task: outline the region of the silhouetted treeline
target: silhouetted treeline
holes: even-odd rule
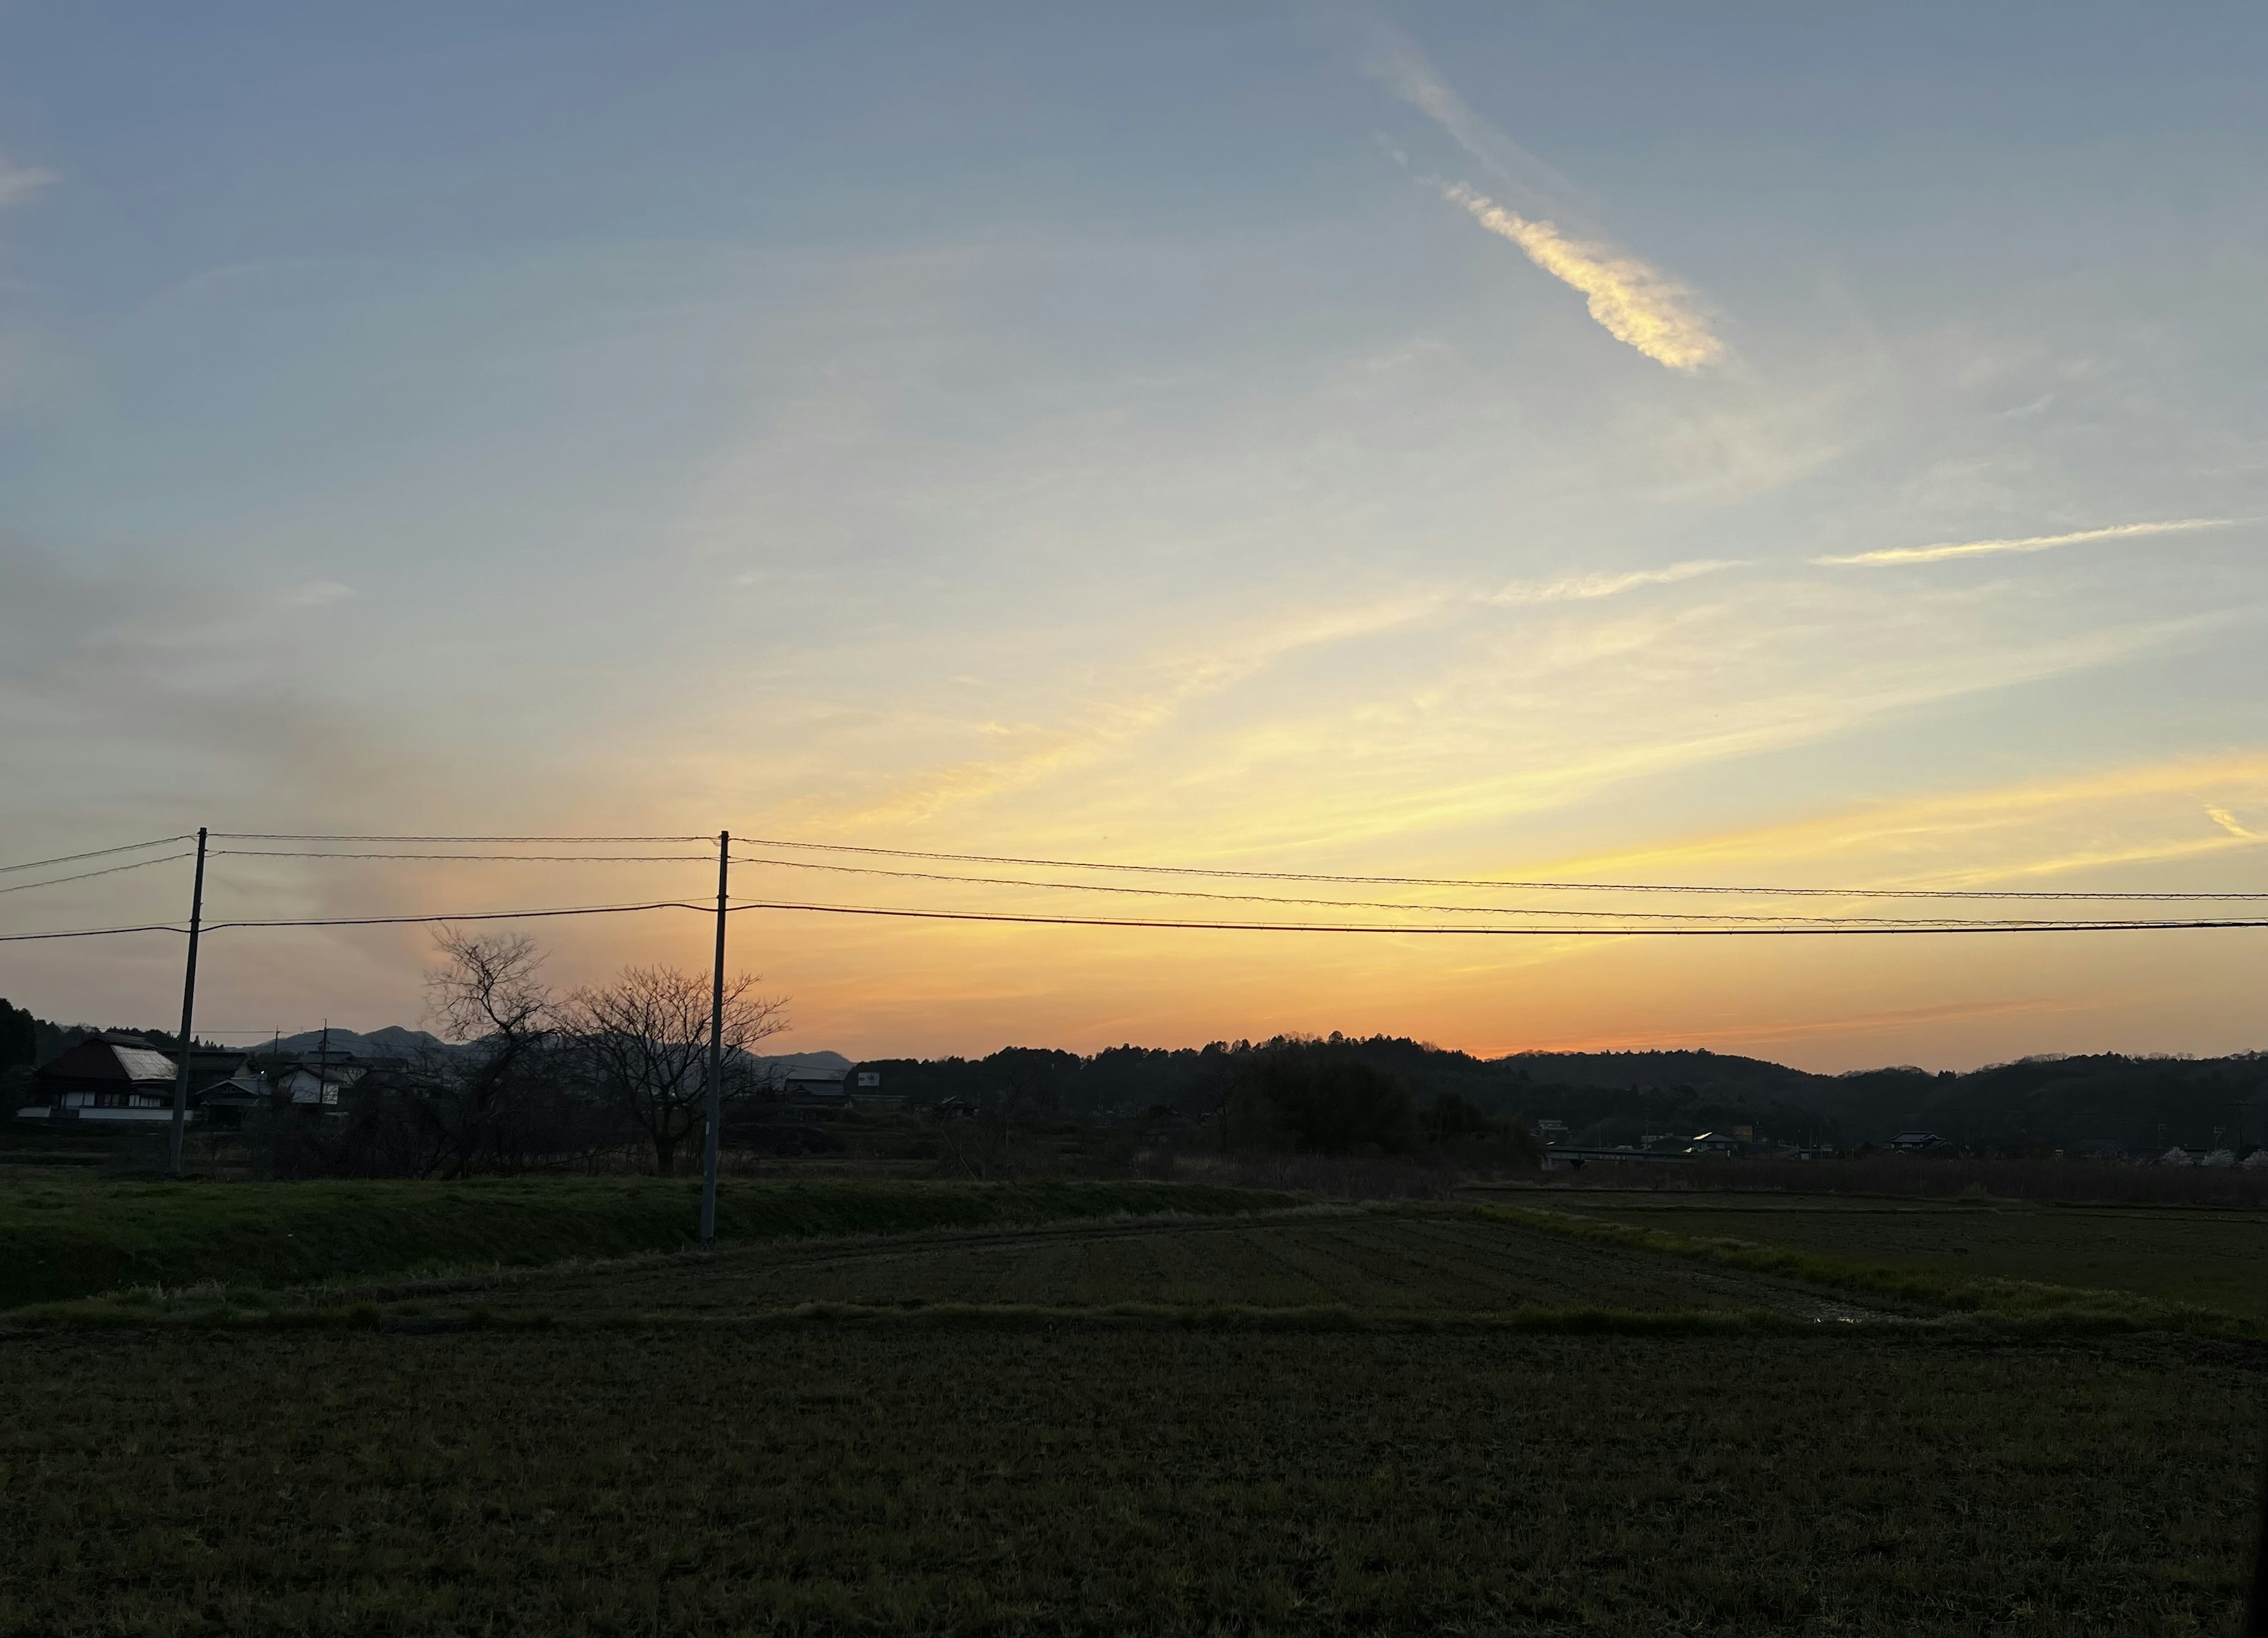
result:
[[[2140,1156],[2169,1148],[2268,1146],[2268,1054],[2203,1059],[2103,1055],[2035,1058],[1961,1074],[1895,1068],[1825,1076],[1754,1058],[1697,1050],[1516,1054],[1491,1060],[1395,1037],[1334,1037],[1306,1045],[1339,1052],[1395,1077],[1420,1111],[1449,1096],[1496,1120],[1560,1120],[1576,1143],[1615,1145],[1658,1133],[1691,1134],[1740,1126],[1790,1143],[1880,1144],[1909,1129],[1934,1132],[1959,1149],[2012,1154],[2101,1144]],[[1230,1101],[1247,1059],[1283,1047],[1284,1040],[1168,1050],[1123,1046],[1084,1057],[1059,1051],[1013,1047],[982,1059],[880,1060],[858,1065],[917,1106],[958,1098],[984,1109],[1010,1095],[1029,1108],[1080,1117],[1162,1106],[1194,1119],[1213,1117]]]

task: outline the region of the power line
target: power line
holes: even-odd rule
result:
[[[11,893],[96,878],[193,857],[193,853],[179,853],[56,878],[25,883],[0,888],[0,893]]]
[[[1725,926],[1523,926],[1248,922],[1042,915],[776,900],[745,900],[729,907],[731,913],[762,910],[983,923],[1170,930],[1469,937],[1572,937],[1825,936],[1891,937],[1899,935],[2257,929],[2268,928],[2268,918],[2030,921],[1985,920],[1889,924],[1833,918]],[[396,925],[424,925],[642,913],[671,908],[714,914],[714,907],[678,900],[613,905],[328,917],[249,919],[209,923],[204,931]],[[0,936],[1,942],[102,937],[144,932],[186,933],[186,929],[172,924],[143,925]]]
[[[136,843],[48,859],[0,866],[0,874],[9,874],[150,848],[193,839],[193,834],[184,834]]]
[[[205,933],[247,929],[431,924],[626,914],[664,909],[685,909],[714,914],[713,907],[687,901],[665,900],[613,905],[430,914],[406,914],[341,917],[250,919],[206,923]]]
[[[9,943],[106,937],[126,934],[163,932],[186,936],[187,928],[171,924],[142,924],[138,925],[0,935],[0,942]]]
[[[2268,901],[2268,892],[2163,892],[1801,886],[1377,876],[1072,860],[896,848],[749,837],[748,846],[972,864],[1008,865],[1135,874],[1362,885],[1447,887],[1492,891],[1595,892],[1854,899],[1916,899],[1955,900],[2174,903]],[[392,834],[214,833],[216,840],[417,844],[553,844],[578,846],[629,843],[706,842],[707,835],[420,835]],[[648,856],[410,855],[278,851],[265,856],[400,858],[534,859],[542,862],[706,862],[708,856]],[[228,850],[242,856],[262,856],[254,850]],[[1011,885],[1072,886],[1069,884],[1016,883]]]
[[[538,855],[517,853],[408,853],[359,851],[316,851],[275,849],[213,849],[213,856],[258,858],[470,862],[504,862],[600,863],[666,862],[681,863],[713,863],[713,855]]]
[[[224,833],[216,831],[210,834],[216,840],[285,841],[465,844],[486,843],[554,844],[663,843],[713,841],[713,837],[700,835],[419,835],[398,834]]]
[[[1806,936],[1839,935],[1873,937],[1940,933],[1998,933],[2232,929],[2268,928],[2268,919],[2029,922],[1980,921],[1913,925],[1855,925],[1836,919],[1756,926],[1541,927],[1199,922],[1137,918],[1072,917],[752,900],[729,907],[733,912],[763,909],[978,922],[1185,930],[1379,934],[1459,937],[1528,936],[1548,937]]]
[[[1501,890],[1610,892],[1846,898],[1894,898],[2164,902],[2268,900],[2268,892],[2168,892],[1898,888],[1861,888],[1619,883],[1373,876],[1237,870],[980,855],[744,837],[748,846],[950,862],[1206,878],[1375,885],[1426,886]]]
[[[868,866],[840,865],[735,854],[735,863],[943,883],[1072,891],[1116,895],[1141,895],[1267,905],[1370,909],[1451,914],[1535,915],[1572,918],[1691,922],[1764,922],[1785,921],[1787,917],[1763,913],[1726,913],[1578,908],[1547,906],[1434,905],[1400,902],[1208,892],[1204,890],[1144,887],[1010,878],[962,876]],[[1880,926],[1939,926],[1950,917],[1882,917],[1852,915],[1816,919]]]

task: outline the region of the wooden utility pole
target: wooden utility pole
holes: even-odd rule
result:
[[[204,877],[208,832],[203,826],[198,830],[191,914],[188,929],[182,1007],[179,1039],[179,1058],[172,1112],[170,1148],[172,1172],[178,1177],[182,1173],[187,1103],[190,1084],[195,995],[201,922],[202,883]]]
[[[722,1021],[728,906],[729,832],[719,832],[718,879],[712,973],[711,1025],[706,1090],[706,1116],[699,1238],[704,1246],[714,1241],[720,1139],[723,1061]]]

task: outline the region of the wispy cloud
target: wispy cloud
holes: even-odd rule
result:
[[[1689,306],[1690,290],[1637,258],[1617,253],[1607,246],[1568,239],[1550,221],[1529,220],[1461,183],[1444,185],[1444,196],[1465,209],[1481,225],[1518,245],[1535,265],[1587,296],[1589,313],[1611,335],[1668,368],[1690,373],[1721,358],[1727,349],[1703,318]]]
[[[1758,873],[1775,880],[1789,864],[1826,863],[1841,878],[1876,886],[1980,886],[2117,866],[2184,861],[2239,851],[2261,839],[2237,821],[2228,806],[2198,797],[2198,788],[2220,787],[2226,801],[2268,797],[2268,753],[2244,752],[2215,758],[2185,758],[1926,797],[1837,812],[1749,830],[1691,837],[1658,846],[1557,862],[1550,868],[1576,875]],[[2198,837],[2193,802],[2229,834]]]
[[[1538,583],[1514,583],[1495,592],[1476,595],[1474,602],[1505,606],[1594,599],[1650,585],[1672,584],[1744,565],[1741,560],[1692,560],[1654,569],[1593,574]]]
[[[56,180],[53,173],[17,165],[0,154],[0,209],[16,204]]]
[[[2207,803],[2204,810],[2207,816],[2232,836],[2248,840],[2257,839],[2256,834],[2242,825],[2228,808]]]
[[[1531,204],[1566,199],[1575,192],[1572,185],[1473,109],[1447,81],[1413,40],[1375,17],[1366,19],[1361,47],[1365,69],[1396,96],[1425,114],[1465,151]]]
[[[1853,555],[1820,557],[1811,561],[1817,566],[1887,567],[1939,562],[1982,555],[2039,552],[2070,545],[2228,526],[2243,520],[2228,518],[2193,518],[2130,524],[2048,535],[1943,543],[1878,550]]]

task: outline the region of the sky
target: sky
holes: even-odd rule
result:
[[[0,866],[181,834],[673,835],[1311,875],[1847,888],[1850,898],[1695,901],[1730,913],[1911,914],[1880,890],[2268,892],[2268,11],[2231,5],[965,5],[427,4],[325,8],[223,3],[0,7]],[[1283,933],[950,922],[757,909],[733,917],[731,962],[790,1001],[789,1048],[871,1056],[1386,1031],[1474,1051],[1690,1045],[1830,1069],[2106,1050],[2210,1054],[2267,1047],[2268,930],[1738,938]],[[1657,896],[1149,878],[774,848],[734,869],[734,892],[769,901],[1137,918],[1471,925],[1439,907],[1660,909]],[[620,844],[641,863],[255,859],[236,841],[210,862],[210,919],[455,914],[713,894],[701,843]],[[198,1020],[223,1038],[422,1021],[430,927],[218,931],[202,943]],[[53,1018],[166,1025],[178,1012],[182,940],[164,933],[0,945],[0,995]],[[180,920],[190,888],[178,845],[145,868],[22,892],[70,870],[0,875],[0,933]],[[707,969],[710,924],[676,911],[526,924],[563,991],[637,962]],[[1368,902],[1351,910],[861,875],[819,864]]]

